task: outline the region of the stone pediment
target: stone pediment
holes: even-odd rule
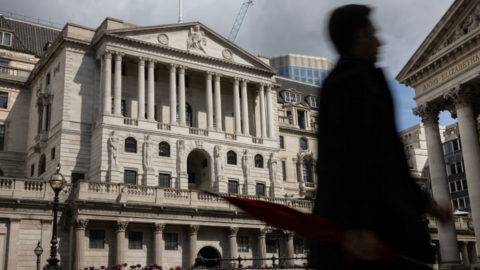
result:
[[[113,34],[119,36],[157,45],[166,46],[202,56],[206,56],[228,61],[239,64],[276,71],[260,59],[237,46],[199,22],[185,23],[145,27],[139,27],[124,29],[117,29],[108,31],[109,34]]]
[[[399,82],[403,83],[416,73],[426,67],[436,66],[436,61],[445,57],[463,50],[466,44],[470,44],[473,38],[480,34],[480,2],[476,0],[464,1],[466,0],[456,0],[450,7],[427,37],[400,72],[396,78]]]

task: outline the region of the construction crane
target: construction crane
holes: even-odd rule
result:
[[[228,40],[234,43],[237,35],[243,22],[245,16],[247,12],[250,5],[253,5],[253,0],[249,0],[249,1],[243,3],[238,14],[233,26],[229,35]]]

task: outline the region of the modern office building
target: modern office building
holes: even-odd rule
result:
[[[288,78],[299,81],[320,86],[322,85],[329,72],[333,67],[332,62],[325,58],[301,55],[293,54],[286,54],[282,55],[276,56],[270,58],[270,65],[277,70],[277,76]]]

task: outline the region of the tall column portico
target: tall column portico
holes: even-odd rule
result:
[[[113,112],[115,116],[121,116],[121,106],[122,84],[122,58],[124,54],[125,53],[115,52],[115,64],[114,85],[114,107]]]
[[[137,119],[141,119],[141,120],[145,119],[145,62],[146,58],[142,57],[138,57],[137,61],[138,61],[138,91],[138,98]]]
[[[148,121],[155,121],[155,91],[154,86],[155,74],[154,72],[155,64],[157,61],[152,59],[148,59],[148,68],[147,95],[147,115]]]
[[[170,65],[170,74],[169,87],[170,107],[170,124],[172,125],[176,125],[177,109],[176,78],[176,73],[177,65],[172,63]]]
[[[274,110],[272,98],[272,85],[267,85],[266,96],[267,107],[266,105],[267,113],[268,133],[268,137],[271,139],[275,139],[274,128],[273,109]]]
[[[473,222],[475,224],[480,224],[480,152],[480,147],[475,116],[473,112],[472,104],[471,100],[473,92],[469,86],[464,85],[460,85],[445,93],[444,97],[453,101],[454,103],[458,121],[465,170],[468,187],[468,191]],[[476,239],[477,243],[480,243],[480,234],[476,233]]]
[[[104,82],[103,89],[104,92],[103,97],[104,95],[103,102],[104,102],[103,107],[103,111],[104,115],[110,115],[111,113],[111,104],[112,100],[111,95],[111,76],[112,70],[111,72],[112,63],[111,65],[112,56],[112,52],[108,50],[105,50],[103,57],[104,57],[103,68],[103,84]]]
[[[214,129],[213,116],[213,105],[212,84],[212,77],[213,73],[207,70],[205,74],[206,78],[206,101],[207,121],[207,128],[208,130],[212,130]]]
[[[239,228],[237,227],[230,227],[229,230],[229,250],[230,250],[229,254],[229,258],[237,258],[238,254],[237,239],[237,234],[239,230]]]
[[[179,77],[178,87],[179,85],[178,94],[178,107],[179,121],[179,125],[184,126],[186,126],[186,107],[185,86],[185,70],[188,68],[184,66],[179,66],[179,74],[178,79]]]
[[[266,258],[266,240],[267,228],[262,228],[264,229],[259,229],[258,234],[258,255],[256,255],[260,258]],[[265,265],[267,261],[263,260],[259,262],[261,265]]]
[[[125,233],[129,222],[127,221],[117,221],[116,226],[116,260],[115,258],[116,264],[120,264],[125,263],[125,256],[126,240]]]
[[[242,132],[241,123],[240,104],[239,82],[240,79],[234,76],[233,81],[233,96],[234,116],[235,130],[235,134],[241,134]]]
[[[261,83],[259,85],[259,93],[260,113],[260,122],[261,136],[262,138],[266,138],[267,137],[266,126],[265,105],[265,96],[264,89],[266,85],[267,84]]]
[[[189,230],[190,239],[189,246],[189,266],[193,266],[195,264],[195,260],[197,256],[197,236],[200,226],[201,225],[190,225]]]
[[[162,260],[164,245],[163,236],[163,232],[165,227],[165,223],[155,223],[154,226],[154,263],[158,265],[162,265],[163,264]]]
[[[247,86],[248,80],[242,78],[241,83],[241,100],[242,118],[243,134],[248,136],[249,134],[250,136],[249,125],[249,120],[248,107],[248,103]]]
[[[220,79],[222,75],[223,74],[215,73],[214,82],[214,91],[215,101],[214,99],[215,107],[215,122],[216,130],[219,131],[223,131],[222,122],[222,113],[221,98],[221,94]]]
[[[436,104],[430,103],[426,103],[419,106],[413,110],[414,115],[420,116],[424,125],[427,147],[428,159],[430,170],[432,189],[435,200],[442,205],[450,205],[450,196],[446,169],[438,124],[440,110]],[[442,267],[458,267],[461,263],[454,221],[443,224],[438,224],[438,234],[440,245],[440,250],[442,261]]]
[[[85,245],[84,241],[85,237],[85,230],[88,224],[89,220],[87,219],[76,219],[75,222],[75,249],[73,253],[74,255],[74,269],[82,269],[85,267],[84,264]]]

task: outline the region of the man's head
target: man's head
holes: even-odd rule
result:
[[[377,51],[381,44],[375,35],[375,30],[369,18],[371,10],[369,7],[362,5],[355,5],[353,4],[340,7],[333,11],[329,23],[329,33],[332,41],[339,54],[344,55],[352,55],[374,63],[377,59]]]

